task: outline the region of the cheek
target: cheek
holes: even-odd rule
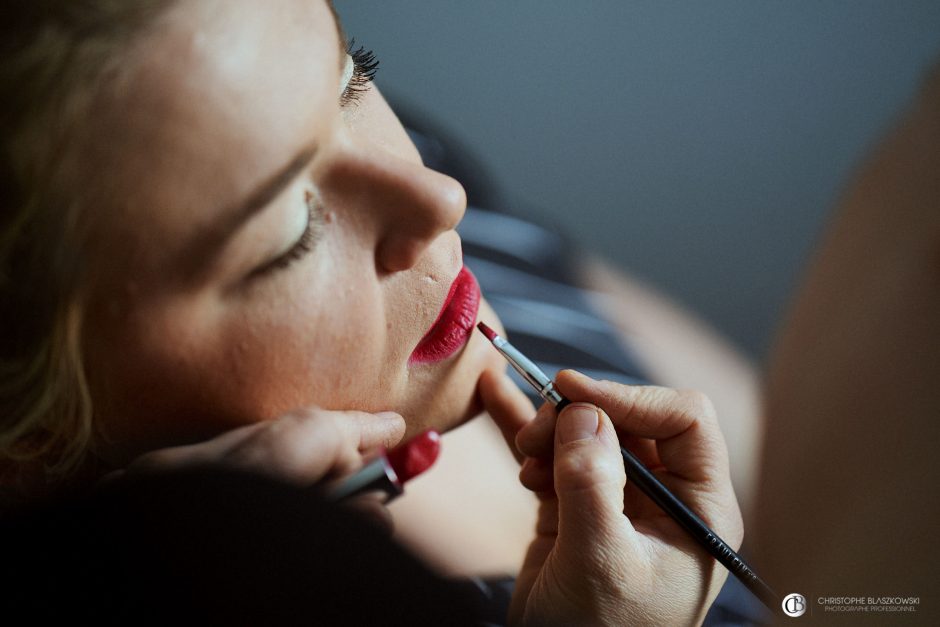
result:
[[[370,399],[361,397],[365,382],[378,390],[388,386],[379,368],[385,343],[385,328],[373,290],[359,286],[328,284],[317,289],[293,290],[239,315],[227,316],[220,344],[231,352],[231,382],[247,407],[260,418],[272,418],[294,408],[313,405],[333,409],[363,407]]]
[[[373,283],[352,283],[335,273],[324,272],[325,278],[299,267],[288,268],[262,292],[236,303],[209,298],[168,306],[151,305],[108,333],[107,350],[100,340],[95,361],[105,366],[96,373],[100,391],[114,399],[105,421],[113,443],[107,457],[127,460],[147,450],[201,439],[244,424],[274,418],[298,407],[317,406],[332,409],[382,410],[389,399],[400,395],[401,382],[392,369],[382,367],[391,346],[379,291]]]

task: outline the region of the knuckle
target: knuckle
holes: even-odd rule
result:
[[[744,528],[742,516],[736,501],[732,498],[731,500],[723,499],[714,504],[715,511],[714,518],[716,519],[713,528],[720,531],[721,536],[733,549],[738,550],[743,543],[744,533]]]
[[[344,440],[338,426],[321,411],[315,410],[297,410],[284,415],[236,446],[231,453],[232,461],[236,464],[291,474],[299,472],[309,464],[311,455],[318,451],[334,450],[342,445]]]
[[[618,416],[619,420],[625,424],[637,423],[642,418],[643,412],[639,410],[647,401],[651,389],[644,387],[639,387],[631,389],[626,389],[619,397],[620,402]]]
[[[699,496],[701,504],[702,517],[734,550],[738,550],[743,542],[744,534],[744,527],[742,513],[733,493],[728,486],[724,485],[704,492]]]
[[[618,471],[622,474],[622,462],[613,460],[609,455],[600,455],[591,447],[582,446],[571,454],[556,456],[555,461],[555,483],[558,488],[564,490],[577,490],[590,488],[618,480]]]
[[[714,419],[716,415],[715,408],[710,398],[704,393],[698,390],[690,389],[685,389],[681,390],[677,390],[677,407],[683,414],[696,421],[705,419],[710,420]]]
[[[624,408],[625,412],[624,418],[635,427],[631,430],[646,432],[655,430],[661,419],[661,411],[654,411],[662,406],[662,398],[665,388],[653,386],[643,386],[634,389],[631,394],[625,396]]]

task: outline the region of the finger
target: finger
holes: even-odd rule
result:
[[[661,463],[673,473],[691,481],[702,482],[725,476],[728,472],[726,447],[718,425],[714,409],[707,397],[700,393],[653,386],[629,386],[607,381],[597,381],[571,370],[565,370],[558,374],[555,385],[569,398],[594,404],[604,408],[620,433],[657,440],[657,449]]]
[[[547,402],[541,405],[533,420],[516,435],[516,447],[525,455],[531,457],[549,458],[553,455],[555,426],[557,417],[554,406]]]
[[[226,460],[235,466],[269,474],[304,486],[329,476],[338,476],[350,473],[362,465],[359,449],[361,438],[358,428],[349,424],[355,420],[354,412],[315,410],[299,410],[273,421],[266,429],[259,430],[251,437],[236,444],[226,456]]]
[[[632,452],[645,466],[651,470],[664,468],[659,457],[656,440],[623,434],[621,431],[618,435],[622,446]]]
[[[400,442],[406,432],[406,423],[403,417],[395,412],[388,411],[373,413],[354,411],[339,412],[346,418],[341,421],[341,426],[349,431],[349,435],[356,443],[356,447],[361,453],[378,447],[392,448]]]
[[[304,485],[320,480],[326,475],[348,474],[362,465],[360,451],[387,443],[398,442],[404,431],[404,422],[400,415],[389,412],[375,414],[353,411],[330,411],[310,408],[294,411],[279,418],[234,430],[202,443],[159,450],[143,456],[131,464],[129,471],[157,471],[187,465],[218,463],[263,473]]]
[[[553,453],[555,422],[557,417],[555,409],[551,404],[545,403],[539,409],[534,419],[521,430],[516,437],[516,446],[522,454],[531,457],[550,459]],[[628,448],[649,467],[660,467],[661,463],[657,452],[655,440],[628,435],[621,435],[621,444]]]
[[[331,411],[315,409],[307,409],[294,412],[279,419],[267,429],[258,431],[253,437],[243,441],[233,450],[231,456],[240,463],[303,484],[315,482],[326,476],[341,476],[357,470],[362,464],[362,453],[378,446],[394,444],[400,440],[405,430],[404,418],[393,412],[368,413],[357,411]]]
[[[520,482],[527,489],[537,494],[542,493],[554,492],[554,468],[551,458],[543,458],[527,457],[521,467],[519,475]]]
[[[560,412],[555,430],[554,469],[554,487],[559,509],[559,542],[564,542],[565,550],[574,553],[581,551],[595,552],[597,548],[636,535],[623,513],[624,503],[623,491],[626,481],[618,438],[609,419],[603,411],[593,405],[582,403],[573,403]]]
[[[532,420],[535,410],[532,404],[526,396],[512,381],[505,373],[492,370],[485,370],[480,377],[478,387],[484,408],[494,421],[500,430],[510,449],[518,461],[522,462],[522,458],[516,446],[516,434]]]

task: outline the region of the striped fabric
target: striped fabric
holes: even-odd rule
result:
[[[574,284],[570,262],[565,254],[571,247],[559,236],[534,224],[506,215],[471,207],[458,227],[463,243],[465,263],[477,277],[484,295],[501,320],[513,345],[532,359],[550,376],[565,368],[574,368],[592,377],[636,384],[646,380],[642,372],[620,340],[615,329],[591,307],[585,290]],[[510,372],[538,406],[542,401],[510,368]]]

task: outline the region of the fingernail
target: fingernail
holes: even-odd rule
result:
[[[567,376],[579,379],[584,379],[589,378],[579,371],[572,369],[566,369],[563,371]]]
[[[558,432],[560,443],[565,444],[577,441],[591,439],[596,437],[599,424],[598,412],[593,406],[575,404],[565,408],[561,413],[556,428]]]
[[[398,413],[391,411],[384,411],[380,412],[377,412],[373,415],[385,421],[389,421],[403,418]]]

